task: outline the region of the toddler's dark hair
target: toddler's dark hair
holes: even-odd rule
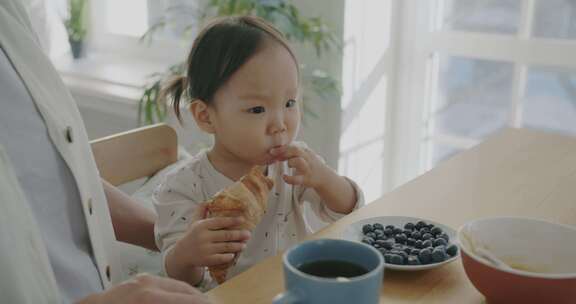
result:
[[[187,70],[186,77],[180,76],[170,81],[162,90],[160,100],[165,101],[172,97],[172,106],[179,120],[181,119],[180,110],[180,102],[184,94],[192,100],[198,99],[210,104],[217,90],[246,62],[260,50],[266,40],[278,43],[286,49],[293,58],[298,69],[297,60],[291,48],[281,32],[268,22],[261,18],[252,16],[238,16],[217,19],[205,27],[198,35],[193,44],[187,59]]]

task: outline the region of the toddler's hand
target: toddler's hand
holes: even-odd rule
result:
[[[186,259],[177,264],[197,267],[210,266],[227,263],[233,260],[236,253],[242,251],[245,247],[251,235],[249,231],[234,229],[245,221],[240,217],[226,217],[205,219],[206,208],[206,204],[201,204],[198,208],[190,225],[186,234],[177,242],[173,251],[178,250],[180,259]]]
[[[308,148],[297,146],[293,144],[271,149],[270,154],[278,161],[288,161],[288,167],[295,169],[294,175],[284,175],[283,178],[286,183],[296,185],[302,185],[306,187],[316,188],[320,186],[331,171],[331,169],[323,163],[321,159],[315,152]]]

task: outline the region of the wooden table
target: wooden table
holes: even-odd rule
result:
[[[355,221],[373,216],[396,215],[422,217],[457,228],[469,220],[489,216],[508,215],[533,217],[576,226],[576,138],[520,129],[507,129],[472,149],[457,156],[331,225],[310,238],[336,237],[346,226]],[[414,273],[386,271],[380,299],[380,303],[484,303],[484,298],[467,279],[460,261],[456,261],[438,269]],[[218,303],[270,303],[274,296],[283,291],[281,254],[265,260],[208,293],[211,298]]]

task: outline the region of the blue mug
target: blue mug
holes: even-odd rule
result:
[[[368,304],[379,303],[380,291],[382,287],[384,268],[384,260],[381,253],[374,248],[362,243],[336,239],[318,239],[304,242],[293,247],[286,252],[283,257],[283,264],[285,284],[285,292],[274,297],[273,304],[304,303],[326,303],[335,304],[364,303]]]

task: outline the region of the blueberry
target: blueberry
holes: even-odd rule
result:
[[[433,243],[434,247],[441,246],[446,246],[447,244],[446,240],[442,238],[438,238],[433,241]]]
[[[417,240],[415,243],[415,246],[413,246],[419,249],[423,248],[423,244],[422,246],[423,242],[421,240]]]
[[[396,254],[400,255],[400,252],[403,252],[403,249],[394,248],[391,250],[390,251],[391,254]]]
[[[412,250],[412,248],[411,248],[407,246],[407,247],[404,248],[404,252],[409,255],[411,254]]]
[[[406,243],[408,246],[412,246],[412,248],[415,244],[416,240],[412,238],[407,238]]]
[[[419,255],[421,251],[420,249],[412,248],[411,249],[411,250],[410,254],[413,255],[417,256]]]
[[[443,238],[444,239],[448,242],[449,242],[449,236],[445,233],[443,233],[439,235],[439,238]]]
[[[368,232],[370,233],[366,233],[365,236],[368,237],[375,239],[376,237],[375,233],[373,232]]]
[[[412,231],[407,229],[404,229],[402,233],[406,235],[406,236],[410,236],[412,233]]]
[[[376,223],[371,226],[373,226],[373,230],[374,229],[384,230],[384,229],[383,225],[379,223]]]
[[[404,226],[404,229],[408,230],[412,230],[410,231],[414,230],[415,226],[414,224],[409,222],[410,223],[406,223]]]
[[[435,236],[441,234],[443,232],[441,228],[439,227],[434,227],[430,230],[431,234],[433,234]]]
[[[458,247],[456,245],[452,244],[446,248],[446,251],[449,256],[452,257],[456,256],[456,255],[458,251]]]
[[[384,255],[385,262],[387,263],[391,263],[391,259],[392,255],[391,253],[388,253]]]
[[[422,248],[424,248],[433,247],[433,243],[432,240],[426,240],[422,242]]]
[[[374,241],[374,244],[378,244],[380,247],[384,247],[383,243],[387,242],[384,240],[378,239]]]
[[[433,238],[432,234],[428,233],[426,233],[422,235],[422,239],[425,240],[429,240]]]
[[[420,229],[419,232],[423,235],[427,233],[430,233],[430,229],[426,227],[424,227]]]
[[[434,224],[429,224],[426,226],[430,231],[436,226]]]
[[[393,230],[393,229],[396,227],[392,225],[388,225],[384,228],[389,229]]]
[[[415,239],[416,240],[420,240],[422,238],[422,234],[420,232],[416,231],[415,231],[411,234],[411,238]]]
[[[391,250],[393,248],[394,244],[394,240],[390,239],[388,240],[387,240],[383,242],[382,243],[381,247],[386,248],[384,249]]]
[[[423,226],[424,227],[428,225],[423,221],[418,221],[415,226],[416,228],[416,229],[420,230]]]
[[[373,243],[372,246],[377,249],[381,248],[380,244],[376,243]]]
[[[444,246],[439,246],[435,248],[434,249],[432,253],[432,261],[436,263],[441,262],[447,259],[447,257],[446,250]]]
[[[395,235],[399,234],[403,232],[403,230],[397,227],[396,226],[393,230],[394,235]]]
[[[418,256],[421,263],[424,264],[428,264],[432,262],[432,252],[431,248],[427,248],[422,250],[421,250]]]
[[[399,255],[402,256],[402,257],[404,261],[405,262],[408,258],[409,255],[404,251],[396,251],[398,252],[394,252],[394,253]]]
[[[373,244],[375,240],[373,238],[369,237],[365,236],[367,237],[364,237],[362,240],[362,242],[366,244],[371,245]]]
[[[362,227],[362,231],[365,235],[366,234],[373,231],[373,226],[369,224],[367,224]]]
[[[395,240],[397,243],[404,244],[406,243],[407,239],[406,234],[405,236],[402,232],[401,234],[399,234],[395,236]]]
[[[402,265],[404,264],[404,260],[402,256],[395,254],[391,254],[390,260],[390,264]]]
[[[394,244],[392,247],[393,250],[402,251],[404,250],[405,246],[401,244]]]
[[[389,252],[389,253],[401,256],[404,260],[408,258],[408,254],[402,250],[398,250],[394,249],[390,251]]]
[[[418,257],[413,255],[410,255],[407,260],[407,264],[410,265],[421,265],[421,263]]]
[[[381,239],[385,237],[385,235],[383,231],[384,230],[381,230],[377,229],[378,230],[374,230],[373,234],[374,232],[375,235],[377,239]]]
[[[388,237],[394,236],[393,235],[393,229],[389,228],[387,228],[384,230],[384,234]]]

